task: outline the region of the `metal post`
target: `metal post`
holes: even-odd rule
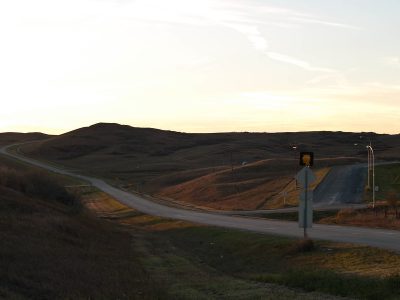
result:
[[[368,184],[367,186],[369,190],[371,188],[370,181],[371,165],[371,159],[370,150],[368,146],[367,145],[368,161],[368,167],[367,171],[368,175]]]
[[[305,196],[304,213],[304,220],[303,218],[304,224],[304,239],[306,239],[308,238],[307,231],[307,215],[308,193],[308,167],[306,167],[305,178]]]
[[[297,173],[297,168],[295,163],[294,167],[295,165],[295,170],[294,175],[295,185],[294,189],[296,190],[298,186],[296,175]],[[297,156],[297,152],[296,154],[297,147],[296,145],[292,145],[292,148],[294,152],[295,161],[296,163]]]
[[[371,146],[372,163],[372,177],[373,193],[373,208],[375,208],[375,165],[374,152]]]

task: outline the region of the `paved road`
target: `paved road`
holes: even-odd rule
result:
[[[367,164],[356,164],[358,165],[338,166],[333,167],[324,179],[314,191],[314,203],[315,207],[321,206],[334,205],[353,203],[358,204],[362,202],[365,184],[366,184],[367,172]]]
[[[296,222],[290,222],[274,220],[253,219],[249,218],[186,210],[162,205],[148,200],[143,197],[126,192],[114,187],[99,179],[73,173],[70,171],[62,169],[19,155],[7,153],[6,148],[1,148],[0,153],[13,157],[30,164],[35,165],[54,172],[71,176],[90,182],[94,186],[107,193],[119,201],[144,213],[169,218],[184,220],[197,223],[237,229],[263,233],[295,237],[302,237],[303,233]],[[328,225],[316,224],[308,231],[311,238],[331,241],[355,243],[388,249],[400,252],[400,233],[399,231]]]

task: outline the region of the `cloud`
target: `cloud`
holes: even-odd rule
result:
[[[389,66],[400,67],[400,57],[392,56],[387,56],[389,57],[385,57],[382,59],[383,63]]]
[[[220,23],[226,27],[231,28],[240,33],[246,36],[256,50],[264,51],[268,49],[268,44],[267,39],[262,36],[257,26],[255,25],[251,25],[234,22],[227,22],[225,21]]]
[[[355,30],[361,30],[361,28],[359,27],[346,24],[342,23],[332,22],[321,20],[316,19],[308,17],[290,17],[289,19],[296,22],[303,23],[317,24],[325,26],[329,26],[339,28]]]
[[[267,51],[269,48],[268,38],[262,33],[261,26],[271,26],[283,28],[295,28],[308,23],[347,29],[359,29],[358,27],[338,22],[323,20],[311,14],[304,12],[290,9],[283,7],[266,5],[261,3],[254,2],[250,4],[246,1],[202,0],[203,1],[185,0],[172,0],[168,1],[160,0],[137,0],[126,5],[124,11],[130,14],[130,16],[137,20],[153,22],[162,22],[170,24],[183,24],[195,26],[221,26],[232,29],[246,37],[255,50],[260,51]]]
[[[351,103],[355,106],[358,105],[361,107],[366,105],[368,106],[387,107],[400,112],[398,105],[397,106],[400,93],[400,84],[389,84],[378,82],[372,82],[355,85],[347,84],[334,86],[330,85],[326,86],[310,86],[296,91],[296,95],[306,97],[304,96],[322,99],[325,101],[333,101],[339,104]]]
[[[312,65],[308,62],[303,60],[286,55],[274,52],[267,52],[267,55],[270,59],[274,60],[288,64],[294,65],[308,71],[322,72],[327,73],[335,73],[336,71],[332,69],[328,68],[317,67]]]

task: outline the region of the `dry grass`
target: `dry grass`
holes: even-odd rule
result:
[[[271,294],[270,299],[280,298],[303,299],[330,299],[335,297],[324,294],[304,294],[299,289],[294,293],[282,286],[270,285],[251,286],[245,280],[268,281],[274,282],[278,278],[290,278],[290,284],[301,288],[303,283],[293,278],[297,276],[319,276],[319,282],[313,289],[325,289],[324,280],[338,279],[341,275],[352,276],[348,280],[362,283],[352,291],[348,291],[342,295],[357,295],[359,288],[364,290],[364,284],[371,278],[378,281],[400,273],[400,256],[391,252],[346,244],[306,241],[295,241],[288,239],[194,225],[189,223],[144,215],[119,203],[100,192],[94,190],[85,201],[96,214],[126,228],[135,236],[136,246],[140,251],[143,264],[155,279],[170,287],[168,291],[171,296],[180,299],[217,299],[222,297],[235,299],[235,295],[241,295],[239,299],[264,299],[261,295]],[[332,286],[329,290],[340,294],[340,286]],[[368,289],[364,294],[366,299],[373,299]],[[309,270],[302,275],[296,275],[297,270]]]
[[[50,140],[22,147],[24,152],[37,158],[49,160],[94,175],[108,179],[137,191],[152,194],[160,193],[169,198],[198,205],[206,204],[215,208],[230,209],[250,209],[267,205],[290,181],[296,170],[297,159],[290,144],[297,143],[298,150],[311,149],[316,153],[315,169],[340,164],[347,164],[365,160],[366,154],[353,145],[359,141],[359,133],[327,132],[269,133],[236,133],[190,134],[145,128],[135,128],[113,124],[97,124],[55,137]],[[369,134],[381,159],[389,145],[394,149],[400,149],[400,140],[398,136],[392,136]],[[265,164],[265,160],[274,161],[279,168],[273,168],[271,163]],[[192,193],[178,191],[182,184]],[[288,204],[297,198],[294,194],[289,196]],[[244,161],[250,168],[242,168]],[[389,159],[395,152],[390,152]],[[229,172],[233,166],[234,172]]]
[[[330,243],[321,247],[320,250],[315,252],[311,255],[299,256],[291,260],[294,266],[300,266],[303,268],[309,268],[318,265],[318,267],[327,270],[338,272],[342,274],[348,274],[369,277],[384,278],[400,274],[400,264],[399,255],[393,252],[349,244]]]
[[[58,195],[68,195],[67,191],[55,183],[53,178],[44,173],[40,174],[40,180],[32,180],[29,172],[18,171],[18,172],[2,169],[0,175],[0,237],[2,244],[0,251],[0,298],[5,299],[157,299],[164,299],[161,289],[153,290],[153,283],[137,258],[137,254],[132,247],[130,234],[91,217],[81,211],[75,210],[65,198],[59,198]],[[29,182],[29,189],[25,188]]]
[[[367,276],[384,277],[400,274],[400,255],[388,251],[375,249],[363,246],[357,246],[350,244],[326,242],[315,242],[311,240],[292,241],[286,238],[270,238],[259,234],[241,233],[231,230],[221,230],[186,222],[167,219],[146,215],[136,211],[120,203],[101,192],[94,190],[89,197],[98,204],[90,206],[96,214],[102,217],[106,213],[115,215],[107,219],[133,229],[140,229],[149,232],[159,232],[176,237],[175,243],[180,246],[189,241],[185,248],[192,244],[193,249],[189,252],[196,253],[196,245],[203,247],[205,240],[209,238],[226,250],[220,249],[221,252],[238,251],[243,251],[248,254],[253,251],[259,253],[253,257],[247,257],[246,262],[266,259],[270,255],[268,261],[275,259],[282,254],[284,257],[278,258],[285,260],[283,270],[288,266],[303,268],[315,267],[347,274]],[[338,211],[339,218],[349,218],[354,215],[354,211],[350,209]],[[263,243],[276,245],[271,248],[269,246],[263,245],[264,254],[257,250]],[[196,232],[198,236],[192,234],[188,232]],[[86,204],[91,203],[83,198]],[[227,239],[224,242],[218,239]],[[245,244],[249,247],[247,251]]]
[[[160,231],[181,228],[194,225],[182,221],[167,219],[143,214],[117,201],[108,195],[98,190],[93,188],[89,190],[86,188],[81,188],[81,200],[88,209],[98,217],[132,228],[139,228],[143,230],[154,231]]]
[[[298,206],[301,189],[296,186],[296,181],[292,180],[291,184],[290,184],[271,200],[266,202],[264,206],[260,207],[266,209],[275,209],[284,207],[284,192],[286,192],[286,206]],[[310,187],[311,190],[314,190],[322,181],[331,169],[326,167],[327,168],[318,169],[313,171],[316,178],[316,180]]]
[[[338,212],[336,216],[328,217],[320,220],[319,223],[324,224],[333,224],[355,226],[367,227],[374,228],[378,228],[393,229],[400,230],[400,219],[396,217],[394,208],[388,208],[382,204],[375,209],[370,208],[358,210],[350,209],[343,209]],[[385,209],[387,210],[387,214],[385,216]]]
[[[283,176],[278,179],[274,179],[274,174],[277,170],[277,164],[288,164],[288,161],[274,161],[268,160],[234,168],[233,170],[227,169],[208,174],[181,184],[175,185],[164,189],[157,195],[174,199],[199,206],[203,206],[215,209],[255,209],[264,203],[266,197],[271,197],[276,194],[276,191],[285,187],[291,179]]]
[[[107,196],[94,190],[87,190],[82,192],[86,203],[100,217],[109,222],[100,222],[82,215],[63,213],[61,204],[58,210],[46,204],[47,210],[40,204],[33,220],[31,207],[26,208],[9,200],[8,215],[12,207],[25,213],[22,218],[7,218],[3,216],[2,230],[9,235],[4,238],[6,250],[11,243],[6,239],[13,240],[12,252],[1,255],[4,282],[0,289],[1,293],[9,298],[15,295],[28,298],[125,298],[198,299],[263,299],[267,297],[289,299],[304,298],[329,299],[329,295],[313,294],[263,282],[276,282],[310,290],[321,290],[341,295],[355,296],[367,299],[376,299],[374,291],[386,296],[399,297],[396,277],[385,278],[399,273],[399,256],[388,251],[331,243],[317,243],[315,250],[307,253],[289,251],[293,246],[294,240],[231,230],[191,225],[187,223],[147,216],[123,206]],[[236,182],[256,179],[252,175],[260,172],[255,164],[256,172],[243,168],[238,170]],[[92,154],[87,154],[83,161],[95,165],[96,160],[105,156],[88,157]],[[220,176],[219,182],[222,186],[231,184],[229,176]],[[306,273],[291,272],[307,269]],[[87,147],[76,151],[88,152]],[[33,251],[23,252],[24,247]],[[151,288],[157,287],[156,295]],[[383,259],[374,261],[375,256]]]

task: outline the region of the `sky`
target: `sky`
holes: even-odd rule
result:
[[[112,122],[141,127],[149,127],[188,132],[257,131],[266,132],[331,130],[338,131],[372,131],[382,133],[400,133],[400,0],[279,0],[34,0],[14,0],[0,2],[0,132],[13,131],[23,132],[36,131],[57,134],[99,122]]]

